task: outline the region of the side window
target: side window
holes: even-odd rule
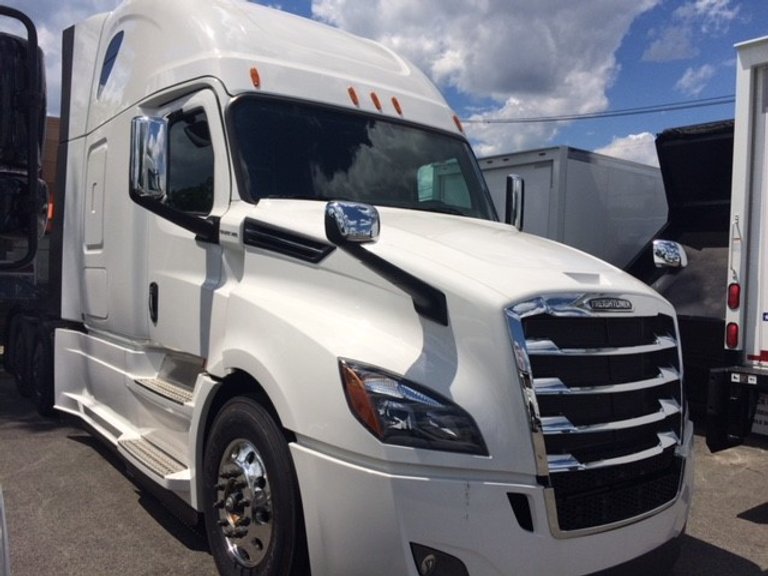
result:
[[[208,214],[213,207],[214,193],[213,187],[214,177],[214,156],[207,118],[202,108],[177,115],[172,115],[169,122],[168,179],[167,192],[164,203],[173,208],[186,212],[203,215]]]
[[[101,96],[102,92],[108,81],[115,63],[125,33],[121,31],[113,37],[108,46],[104,59],[101,70],[97,94],[97,98]]]

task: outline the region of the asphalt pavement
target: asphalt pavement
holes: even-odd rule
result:
[[[11,378],[0,372],[0,478],[7,514],[12,576],[93,576],[215,575],[215,568],[202,531],[187,527],[166,510],[153,496],[137,485],[111,451],[72,420],[65,417],[49,420],[38,416],[29,402],[18,395]],[[768,574],[768,438],[754,439],[751,444],[713,455],[709,453],[701,436],[696,437],[696,486],[692,513],[674,576],[755,576]]]
[[[95,576],[214,575],[216,571],[203,533],[185,526],[128,476],[120,460],[100,441],[80,427],[76,420],[61,417],[51,420],[38,416],[30,402],[20,397],[11,378],[4,373],[0,377],[0,476],[7,516],[12,576]]]

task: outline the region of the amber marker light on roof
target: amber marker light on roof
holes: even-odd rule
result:
[[[398,115],[403,116],[403,113],[402,108],[399,101],[396,96],[395,98],[394,95],[391,100],[394,108]]]
[[[455,124],[459,131],[463,134],[464,130],[461,122],[457,115],[453,115],[453,120]]]
[[[356,91],[353,86],[348,88],[348,93],[351,100],[353,104],[357,107],[359,107],[359,98]]]
[[[371,92],[370,95],[372,101],[376,109],[380,112],[382,112],[383,108],[380,100],[378,96],[375,92]]]
[[[252,67],[250,70],[250,75],[252,83],[255,88],[260,88],[261,84],[261,81],[259,73],[256,67]]]

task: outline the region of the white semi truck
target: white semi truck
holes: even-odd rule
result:
[[[690,508],[693,472],[692,429],[686,410],[674,308],[645,285],[590,256],[500,223],[461,124],[432,84],[414,66],[378,44],[294,16],[238,0],[131,0],[64,32],[62,133],[51,276],[61,282],[48,301],[9,322],[9,365],[33,392],[40,411],[56,409],[73,415],[116,450],[134,472],[195,519],[203,516],[212,553],[222,574],[489,576],[520,574],[587,574],[646,561],[658,572],[671,566]],[[435,176],[445,171],[453,174],[448,184]]]

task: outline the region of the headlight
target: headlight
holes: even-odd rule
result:
[[[355,417],[375,436],[384,443],[446,451],[488,455],[487,448],[476,424],[470,415],[460,407],[435,393],[405,379],[376,368],[341,359],[339,363],[342,381],[349,406]]]

